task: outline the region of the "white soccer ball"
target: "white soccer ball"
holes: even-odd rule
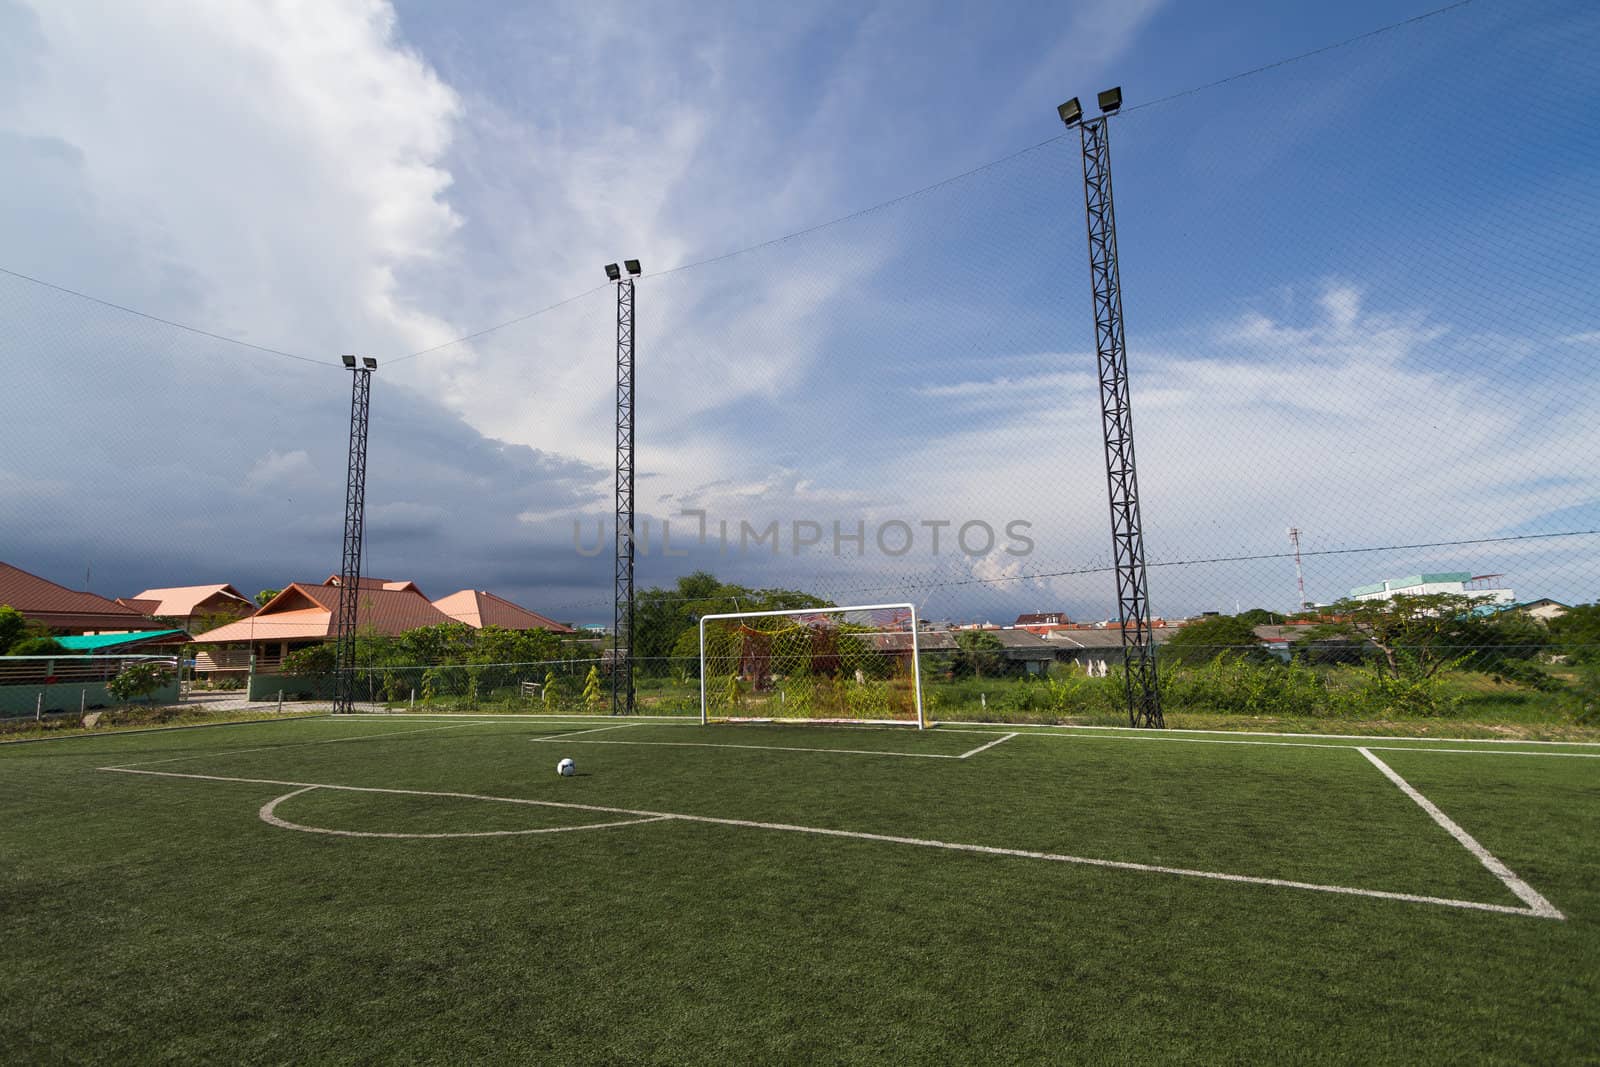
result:
[[[560,776],[573,776],[575,773],[575,762],[570,758],[565,758],[560,760],[557,766],[557,771]]]

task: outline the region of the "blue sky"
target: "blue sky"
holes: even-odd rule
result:
[[[629,255],[640,259],[639,508],[658,524],[687,508],[750,525],[1030,521],[1032,555],[911,552],[849,560],[811,551],[644,559],[644,585],[702,565],[752,585],[800,585],[840,598],[905,589],[932,615],[993,617],[1058,608],[1096,619],[1114,610],[1109,574],[1028,577],[1103,567],[1109,554],[1076,142],[1053,117],[1056,102],[1121,83],[1128,103],[1113,132],[1128,333],[1155,610],[1167,614],[1293,603],[1292,563],[1171,564],[1285,551],[1291,522],[1312,552],[1539,535],[1538,539],[1309,558],[1308,592],[1327,600],[1362,582],[1430,569],[1505,572],[1518,593],[1587,601],[1600,595],[1594,536],[1547,536],[1600,527],[1595,432],[1600,139],[1586,118],[1600,112],[1600,16],[1587,3],[1478,1],[1361,42],[1161,104],[1153,101],[1425,12],[1392,4],[673,4],[33,4],[0,0],[0,154],[14,191],[0,207],[0,266],[250,343],[330,362],[343,350],[378,356],[368,513],[370,572],[418,579],[435,596],[474,584],[580,622],[607,615],[610,563],[574,552],[572,528],[610,513],[611,305],[599,266]],[[0,401],[15,444],[0,456],[0,559],[107,595],[218,579],[253,588],[326,575],[337,562],[348,388],[341,371],[197,337],[0,275],[0,356],[14,383]],[[572,303],[490,334],[403,361],[398,358],[575,296]],[[963,174],[956,180],[820,230],[810,228]]]

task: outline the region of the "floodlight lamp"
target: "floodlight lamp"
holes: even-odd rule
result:
[[[1078,98],[1075,97],[1058,106],[1058,114],[1065,125],[1070,127],[1079,122],[1082,116],[1082,108]]]
[[[612,281],[620,280],[621,274],[619,267],[616,263],[612,263],[605,266],[605,270],[607,278]]]
[[[356,357],[351,354],[346,354],[341,357],[344,366],[348,369],[354,369],[356,366]]]
[[[1097,98],[1098,105],[1103,114],[1117,111],[1122,105],[1122,92],[1120,86],[1099,92]]]
[[[624,261],[624,265],[630,275],[637,276],[641,274],[642,270],[640,261],[636,259],[629,259]]]
[[[363,357],[363,364],[367,370],[374,370],[377,366],[377,360],[372,357]]]

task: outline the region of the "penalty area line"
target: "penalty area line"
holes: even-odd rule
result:
[[[551,741],[569,738],[581,735],[612,730],[624,729],[647,724],[633,723],[626,723],[556,734],[531,738],[532,741]]]
[[[338,784],[237,777],[127,768],[100,768],[110,772],[181,779],[282,786],[301,791],[319,789],[390,795],[409,795],[478,800],[601,813],[635,818],[642,822],[684,822],[802,834],[1043,861],[1127,871],[1167,875],[1431,905],[1520,916],[1562,920],[1566,917],[1554,908],[1523,907],[1405,893],[1182,868],[974,844],[948,842],[859,831],[606,806],[455,792],[354,786]]]
[[[1012,732],[998,738],[985,744],[979,746],[959,755],[955,758],[964,760],[1003,743],[1019,735],[1017,732]]]
[[[1564,914],[1496,857],[1368,748],[1357,748],[1362,755],[1454,838],[1515,895],[1526,903],[1534,914],[1547,918],[1564,919]]]

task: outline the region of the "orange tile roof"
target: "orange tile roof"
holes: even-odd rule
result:
[[[561,633],[571,633],[571,628],[487,591],[464,589],[433,602],[435,607],[456,619],[476,628],[493,626],[514,630],[540,629]]]
[[[338,607],[339,590],[336,586],[318,585],[297,582],[289,585],[252,616],[194,636],[196,641],[208,643],[240,642],[266,640],[320,639],[334,636],[334,613]],[[414,589],[373,588],[364,584],[359,589],[357,626],[384,634],[396,635],[415,628],[456,622],[451,617],[436,608]]]
[[[413,580],[395,580],[367,577],[360,577],[357,581],[357,587],[363,589],[409,590],[421,594],[420,589]],[[321,585],[338,588],[340,581],[339,574],[332,574]]]
[[[54,629],[77,629],[111,627],[130,629],[142,628],[144,621],[142,613],[91,593],[71,590],[6,563],[0,563],[0,604],[10,606],[30,618]]]
[[[118,601],[124,603],[156,601],[159,607],[147,614],[174,617],[189,617],[204,602],[220,594],[226,602],[236,602],[236,606],[253,611],[256,605],[229,583],[219,584],[149,589],[129,598]]]

